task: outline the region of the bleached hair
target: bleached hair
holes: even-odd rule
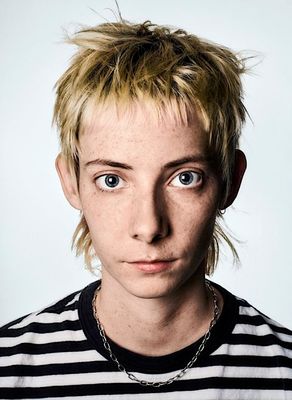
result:
[[[69,67],[56,84],[56,99],[54,111],[54,120],[57,124],[60,134],[61,152],[79,180],[78,143],[82,126],[82,119],[89,103],[102,104],[113,101],[117,104],[130,104],[136,101],[147,98],[151,100],[159,112],[171,106],[176,114],[187,123],[188,116],[195,110],[199,112],[204,122],[205,131],[208,136],[210,152],[222,177],[223,197],[227,197],[231,181],[235,154],[246,112],[242,99],[242,91],[241,76],[246,70],[244,59],[227,48],[200,38],[183,30],[152,24],[149,20],[139,25],[122,20],[120,22],[104,23],[90,28],[82,29],[69,39],[70,43],[76,45],[78,49]],[[208,248],[206,274],[212,274],[218,261],[220,243],[225,240],[238,262],[238,255],[234,246],[220,224],[221,212],[218,210],[213,236]],[[84,254],[86,266],[91,269],[95,255],[88,226],[83,213],[73,236],[72,246],[76,248],[76,255]]]

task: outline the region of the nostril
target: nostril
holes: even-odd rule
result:
[[[168,236],[170,232],[170,227],[166,219],[160,217],[158,221],[156,219],[156,223],[151,225],[151,222],[143,224],[141,222],[136,223],[134,228],[132,238],[144,241],[148,243],[153,243],[158,241]]]
[[[166,211],[166,207],[162,207],[164,203],[159,194],[153,190],[152,193],[144,193],[138,198],[136,197],[134,202],[132,203],[131,216],[129,223],[129,232],[131,237],[148,243],[152,243],[158,241],[167,236],[169,231],[168,220],[168,216]]]

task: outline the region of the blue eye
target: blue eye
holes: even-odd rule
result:
[[[98,185],[101,190],[110,191],[114,190],[115,189],[123,187],[123,184],[121,183],[125,182],[117,175],[113,174],[106,174],[101,176],[100,176],[95,179],[95,183]]]
[[[115,175],[108,175],[106,176],[105,177],[105,183],[108,187],[112,188],[117,186],[119,183],[119,177]]]
[[[192,171],[186,171],[179,173],[171,182],[171,186],[182,187],[194,187],[201,183],[202,179],[202,175],[200,173]]]

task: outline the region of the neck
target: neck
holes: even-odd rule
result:
[[[97,315],[108,337],[122,347],[139,354],[151,356],[159,356],[175,352],[191,344],[203,336],[208,329],[211,321],[214,316],[214,304],[213,295],[206,287],[203,275],[195,276],[180,288],[170,295],[157,298],[140,298],[129,293],[115,280],[104,271],[101,288],[96,298],[95,307],[97,311]],[[217,292],[219,307],[222,302],[221,297]]]

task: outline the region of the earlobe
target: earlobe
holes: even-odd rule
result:
[[[66,198],[71,205],[73,207],[79,210],[83,209],[82,208],[79,193],[76,177],[73,171],[70,170],[68,163],[65,159],[61,152],[57,157],[55,162],[55,166],[59,177],[64,194]]]
[[[233,173],[228,195],[226,200],[221,208],[221,210],[223,210],[227,208],[233,203],[236,198],[239,191],[244,174],[246,170],[247,164],[246,158],[244,153],[241,150],[237,149],[235,153],[235,159]]]

